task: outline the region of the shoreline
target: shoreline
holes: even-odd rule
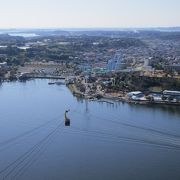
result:
[[[103,97],[99,98],[96,98],[95,95],[91,95],[87,94],[87,95],[84,93],[80,91],[76,88],[75,84],[66,84],[66,85],[70,91],[71,91],[74,96],[82,98],[87,99],[90,101],[105,102],[111,104],[113,104],[115,102],[122,102],[130,104],[148,105],[163,105],[176,106],[180,106],[180,102],[176,102],[162,101],[150,101],[146,100],[142,101],[138,100],[131,100],[126,97],[127,96],[120,97],[109,95],[100,95]],[[23,81],[23,80],[17,79],[15,80],[2,80],[1,83],[6,82]],[[53,79],[51,78],[47,78],[43,77],[45,78],[28,78],[31,79]],[[63,79],[61,78],[54,78],[57,79]],[[24,80],[25,82],[28,79]]]
[[[180,103],[178,102],[161,101],[150,101],[146,100],[142,101],[136,100],[131,100],[126,97],[127,96],[122,97],[110,96],[106,95],[102,95],[102,98],[98,99],[96,98],[92,95],[86,95],[82,92],[79,91],[74,84],[70,84],[66,86],[69,88],[73,95],[87,99],[89,99],[91,101],[103,102],[112,103],[112,102],[105,101],[108,100],[115,102],[124,102],[130,104],[148,105],[167,105],[180,106]]]

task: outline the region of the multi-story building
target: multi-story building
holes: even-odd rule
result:
[[[122,57],[121,59],[120,55],[115,55],[113,58],[108,61],[107,68],[109,71],[118,71],[126,68],[126,64],[124,63],[122,63]]]

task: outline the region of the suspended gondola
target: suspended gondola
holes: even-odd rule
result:
[[[65,115],[65,126],[70,126],[70,120],[67,116],[67,113],[71,110],[66,110],[65,113],[64,117]]]

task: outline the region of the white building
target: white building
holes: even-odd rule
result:
[[[174,91],[164,90],[163,93],[164,96],[180,96],[180,91]]]
[[[3,68],[7,67],[7,62],[4,62],[0,63],[0,68]]]

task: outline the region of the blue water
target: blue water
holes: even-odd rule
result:
[[[66,86],[48,85],[49,80],[32,80],[25,82],[19,82],[3,83],[0,87],[0,179],[41,180],[111,180],[121,179],[124,180],[142,180],[146,179],[151,180],[159,179],[168,180],[180,180],[180,107],[162,106],[152,106],[130,105],[125,103],[117,102],[113,104],[98,102],[90,102],[74,97]],[[68,115],[71,120],[71,127],[64,127],[64,110],[71,109]]]
[[[26,38],[35,37],[40,36],[34,33],[9,33],[10,36],[20,36]]]

